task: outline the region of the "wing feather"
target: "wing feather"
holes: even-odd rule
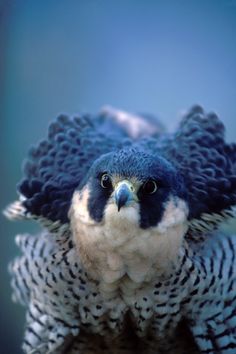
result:
[[[200,106],[194,106],[181,121],[179,128],[173,136],[164,140],[161,150],[164,156],[171,161],[180,171],[184,179],[188,194],[189,210],[189,218],[192,222],[192,229],[199,231],[203,231],[202,222],[204,222],[206,227],[210,224],[214,225],[219,223],[227,216],[234,216],[236,201],[236,144],[228,144],[225,140],[225,129],[223,124],[215,113],[206,114]]]

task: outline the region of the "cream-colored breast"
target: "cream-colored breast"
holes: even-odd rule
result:
[[[127,276],[136,283],[140,283],[145,281],[149,281],[158,274],[166,273],[177,257],[178,251],[182,243],[183,237],[187,228],[187,224],[186,219],[188,211],[186,204],[183,200],[175,198],[170,198],[166,205],[162,220],[156,227],[151,227],[145,230],[140,228],[139,223],[139,203],[134,203],[133,205],[124,207],[118,212],[117,207],[112,201],[109,201],[105,209],[102,222],[98,223],[92,220],[88,212],[87,204],[89,192],[86,186],[82,191],[76,191],[73,196],[72,205],[69,213],[74,241],[78,250],[79,256],[89,275],[93,278],[105,282],[105,284],[110,284],[110,288],[119,281],[122,277]]]

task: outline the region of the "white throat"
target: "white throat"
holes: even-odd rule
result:
[[[187,228],[187,221],[186,221],[188,210],[186,204],[183,200],[171,198],[167,203],[164,214],[161,221],[157,226],[146,229],[141,229],[139,225],[139,206],[136,202],[133,206],[123,207],[118,213],[117,206],[113,203],[108,203],[105,210],[102,223],[95,223],[89,216],[85,206],[88,193],[89,192],[83,189],[83,193],[76,191],[73,197],[72,204],[69,215],[71,220],[71,226],[74,240],[81,260],[89,275],[93,278],[110,284],[119,282],[123,277],[128,276],[134,283],[142,283],[167,273],[173,266],[178,257],[178,252],[181,247]]]

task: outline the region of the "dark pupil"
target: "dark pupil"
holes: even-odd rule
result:
[[[149,181],[145,183],[144,187],[144,191],[148,194],[150,194],[154,192],[156,188],[155,182],[151,181]]]
[[[107,175],[103,175],[102,178],[102,186],[105,188],[109,188],[111,185],[110,177]]]

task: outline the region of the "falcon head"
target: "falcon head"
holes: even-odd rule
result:
[[[133,148],[105,154],[94,162],[80,189],[75,191],[69,215],[75,241],[84,260],[92,264],[102,262],[105,269],[116,270],[120,267],[123,271],[129,269],[128,263],[143,263],[144,259],[148,259],[150,263],[157,262],[162,266],[175,255],[181,244],[187,228],[188,209],[185,190],[183,181],[174,166],[165,159]],[[161,259],[165,256],[165,262]]]

